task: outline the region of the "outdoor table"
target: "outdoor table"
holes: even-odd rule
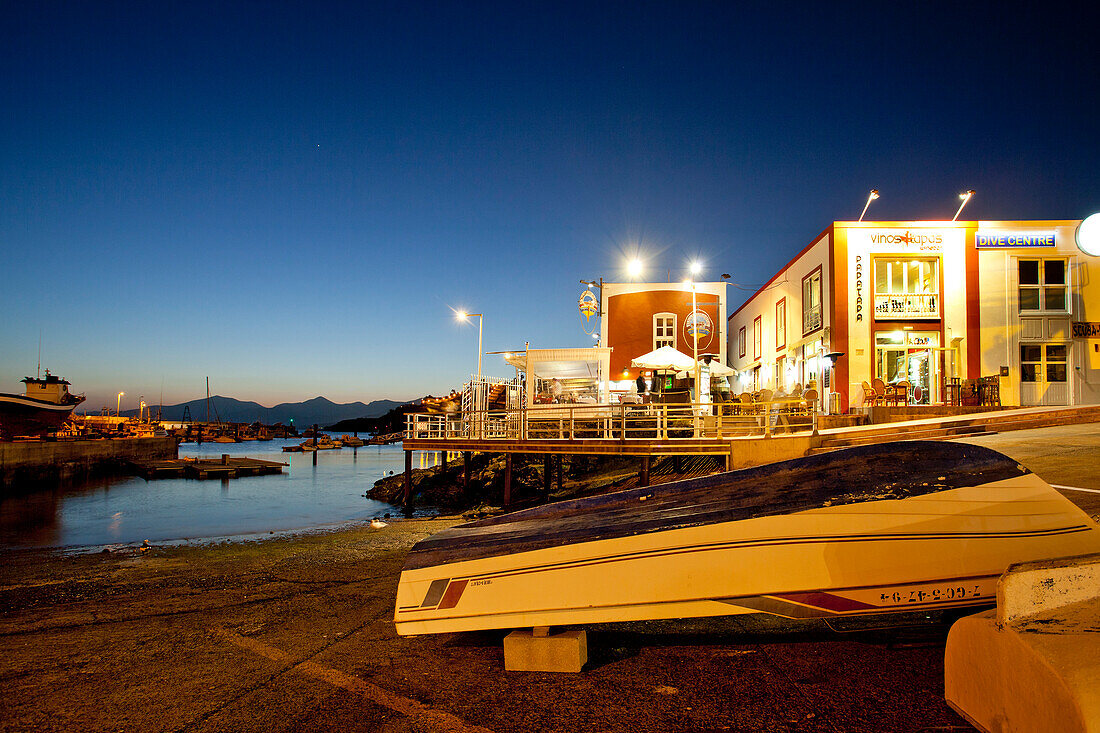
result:
[[[894,383],[886,385],[886,389],[885,400],[896,406],[907,404],[908,398],[908,389],[907,385]]]

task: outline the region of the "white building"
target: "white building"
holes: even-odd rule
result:
[[[1099,273],[1100,261],[1085,249],[1100,252],[1100,247],[1078,246],[1079,220],[1058,221],[834,222],[728,318],[729,363],[741,372],[735,392],[767,388],[785,391],[795,384],[815,383],[833,409],[843,411],[862,405],[863,381],[910,382],[909,404],[925,405],[943,402],[950,379],[998,378],[1002,405],[1100,404],[1100,282],[1090,282],[1089,267]],[[835,366],[821,374],[824,354],[834,354]]]

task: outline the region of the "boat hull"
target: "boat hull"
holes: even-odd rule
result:
[[[11,394],[0,394],[0,436],[10,437],[17,436],[37,436],[57,430],[64,423],[78,403],[58,404]]]
[[[446,530],[442,539],[413,552],[400,580],[394,617],[399,635],[728,615],[762,612],[792,618],[825,617],[970,607],[993,604],[998,576],[1012,563],[1100,551],[1100,529],[1081,511],[1032,473],[1010,471],[994,480],[898,498],[843,501],[785,513],[683,525],[684,507],[672,508],[669,501],[637,514],[636,528],[664,516],[671,528],[633,532],[611,522],[580,532],[581,541],[551,540],[552,545],[526,549],[521,537],[577,535],[584,522],[584,500],[552,520],[535,512],[530,519],[466,525]],[[637,491],[621,495],[644,506],[646,493]],[[469,554],[486,556],[458,559],[464,533]],[[519,545],[519,552],[491,550],[492,545]],[[666,500],[676,484],[664,487]],[[691,511],[701,511],[696,497]]]

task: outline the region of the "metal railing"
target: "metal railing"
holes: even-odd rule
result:
[[[877,294],[875,298],[875,314],[880,316],[913,317],[939,317],[938,294]]]
[[[814,405],[798,399],[777,399],[766,402],[584,405],[578,404],[542,405],[520,410],[487,411],[480,415],[464,417],[460,414],[438,414],[410,413],[406,415],[406,438],[412,440],[610,440],[630,441],[721,440],[739,437],[814,431],[817,427],[817,413]]]

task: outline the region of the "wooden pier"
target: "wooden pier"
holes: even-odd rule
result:
[[[282,473],[282,469],[288,463],[243,457],[232,457],[224,453],[220,459],[194,459],[190,458],[154,461],[132,462],[135,472],[148,480],[169,477],[182,477],[199,479],[218,478],[236,478],[242,476],[277,474]]]

